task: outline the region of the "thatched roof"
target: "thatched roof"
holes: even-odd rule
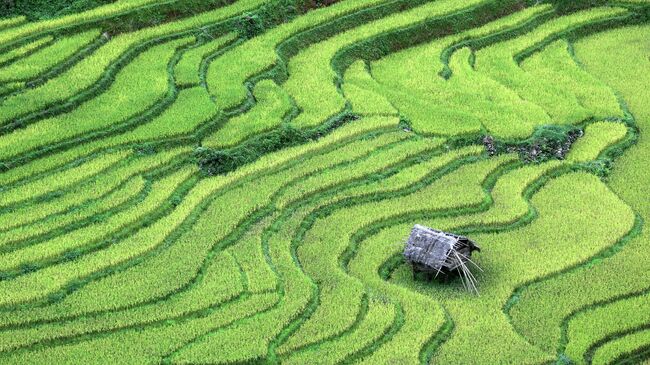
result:
[[[415,225],[412,230],[406,245],[404,252],[405,259],[422,271],[448,272],[456,269],[468,259],[472,251],[481,249],[475,243],[466,237],[440,231],[420,225]]]
[[[458,274],[467,290],[478,294],[477,280],[466,265],[471,262],[476,268],[480,269],[470,258],[473,251],[481,249],[475,243],[466,237],[436,230],[420,225],[414,225],[404,250],[404,257],[412,265],[414,278],[417,272],[426,272],[430,280],[442,273],[445,278],[449,274]]]

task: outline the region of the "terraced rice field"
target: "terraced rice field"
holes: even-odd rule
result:
[[[650,210],[650,2],[642,0],[597,1],[441,0],[223,1],[122,0],[52,19],[0,18],[0,364],[202,364],[206,363],[366,364],[583,364],[642,363],[650,358]],[[417,223],[470,236],[483,248],[475,257],[480,295],[468,293],[459,278],[445,283],[414,278],[401,253],[411,227]],[[545,133],[579,136],[565,155],[543,137]]]

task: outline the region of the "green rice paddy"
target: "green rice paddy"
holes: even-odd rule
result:
[[[650,362],[650,160],[650,2],[642,0],[596,1],[454,0],[241,0],[190,2],[174,0],[120,0],[69,10],[43,21],[13,14],[0,17],[0,364],[552,364],[628,364]],[[469,236],[483,248],[474,257],[479,295],[468,292],[459,278],[444,282],[414,277],[401,252],[414,223]],[[579,136],[561,151],[568,135]]]

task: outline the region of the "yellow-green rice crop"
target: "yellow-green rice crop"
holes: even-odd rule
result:
[[[322,364],[514,364],[642,362],[650,354],[649,229],[650,91],[650,32],[647,1],[590,1],[461,0],[251,0],[187,2],[172,0],[117,1],[62,17],[33,22],[21,17],[0,21],[0,364],[203,364],[207,363]],[[425,280],[403,260],[404,242],[415,223],[468,236],[482,248],[471,256],[479,293],[468,293],[460,278]]]

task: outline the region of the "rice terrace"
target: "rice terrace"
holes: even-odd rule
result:
[[[650,364],[650,124],[650,0],[0,0],[0,364]]]

